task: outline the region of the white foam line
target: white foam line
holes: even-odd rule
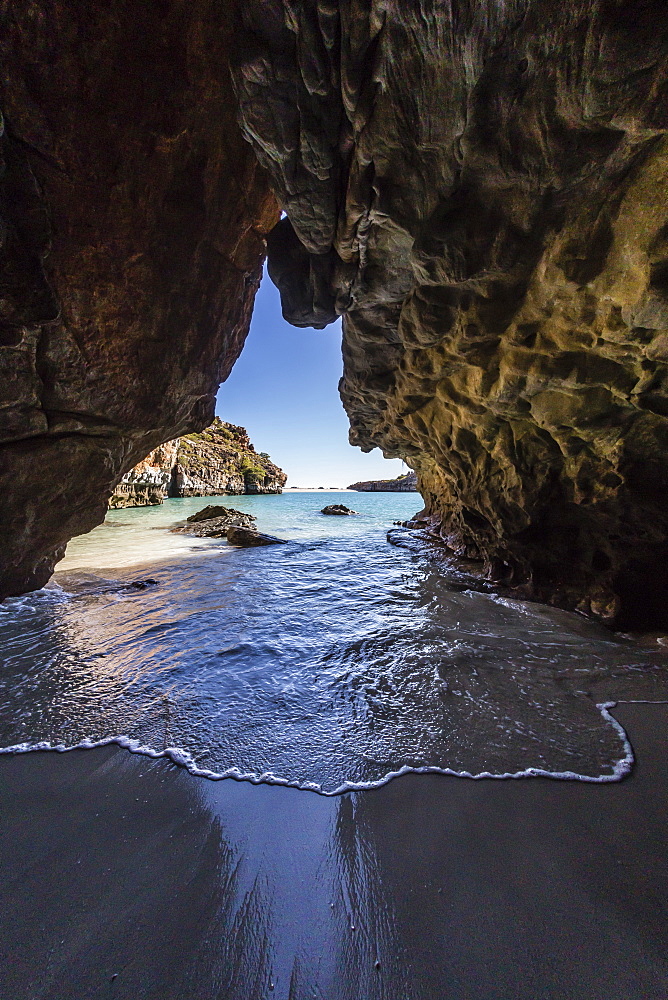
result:
[[[0,754],[17,754],[41,751],[69,752],[73,750],[90,749],[111,745],[117,745],[131,752],[155,759],[165,758],[186,769],[195,776],[217,781],[228,779],[248,782],[256,785],[265,784],[289,787],[312,792],[328,797],[336,796],[348,792],[370,790],[384,786],[392,780],[406,774],[439,774],[474,780],[489,779],[502,780],[541,777],[557,780],[597,783],[617,782],[631,772],[635,760],[632,747],[624,728],[611,714],[609,710],[620,704],[668,704],[668,700],[619,700],[596,704],[605,721],[617,730],[624,750],[624,756],[615,763],[612,774],[595,776],[581,774],[571,771],[561,772],[532,767],[514,772],[495,773],[487,771],[476,773],[432,766],[416,767],[405,765],[396,771],[388,772],[383,778],[373,782],[345,782],[332,791],[323,790],[317,783],[295,781],[279,777],[270,772],[259,775],[251,772],[245,773],[235,767],[220,773],[198,767],[190,753],[179,748],[167,748],[157,751],[125,736],[110,737],[97,741],[85,740],[70,746],[45,741],[34,744],[22,743],[0,749]]]

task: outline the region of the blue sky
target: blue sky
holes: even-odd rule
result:
[[[407,470],[399,460],[385,460],[378,448],[368,455],[348,444],[348,421],[340,400],[337,387],[342,371],[340,322],[322,331],[293,328],[281,316],[279,293],[265,274],[257,296],[249,335],[245,347],[228,380],[220,387],[216,412],[222,419],[245,427],[257,451],[266,451],[288,475],[288,486],[309,487],[345,487],[356,480],[390,478]]]

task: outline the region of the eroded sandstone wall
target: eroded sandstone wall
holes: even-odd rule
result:
[[[228,66],[238,12],[232,0],[162,0],[158,3],[31,0],[0,3],[0,109],[4,118],[0,153],[0,597],[44,584],[70,536],[86,531],[103,519],[108,497],[121,475],[161,442],[211,423],[216,387],[228,373],[244,342],[264,252],[264,236],[279,216],[266,179],[238,128]]]
[[[486,573],[532,595],[620,622],[665,618],[668,597],[668,7],[664,0],[483,0],[474,4],[461,0],[314,0],[297,4],[283,0],[251,0],[243,7],[246,33],[234,72],[245,132],[270,172],[286,215],[269,238],[269,271],[281,290],[284,313],[293,324],[322,326],[343,314],[345,368],[341,391],[355,445],[406,458],[416,471],[432,525],[453,552],[482,561]]]
[[[129,507],[161,505],[167,497],[177,463],[180,438],[162,444],[154,449],[122,477],[109,498],[108,505],[110,509],[116,509]]]

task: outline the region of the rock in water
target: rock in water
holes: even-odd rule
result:
[[[171,532],[193,535],[197,537],[212,537],[216,538],[227,537],[227,531],[233,525],[239,523],[233,519],[221,517],[219,518],[212,518],[198,523],[177,525],[170,529]],[[240,526],[246,526],[242,521]],[[252,528],[252,522],[247,525]]]
[[[213,518],[219,519],[224,518],[232,520],[236,523],[243,525],[248,521],[248,527],[257,519],[250,514],[220,505],[208,505],[185,520],[189,523],[196,523],[209,520]]]
[[[341,504],[333,504],[327,506],[321,510],[321,513],[325,515],[353,515],[359,513]]]
[[[229,528],[233,526],[254,530],[255,516],[222,506],[210,505],[199,512],[187,519],[185,524],[178,525],[169,530],[175,533],[191,534],[200,537],[227,537]]]
[[[248,547],[263,546],[277,544],[284,544],[286,540],[280,539],[273,536],[267,535],[254,530],[238,526],[230,526],[227,531],[227,538],[230,545],[241,547]]]

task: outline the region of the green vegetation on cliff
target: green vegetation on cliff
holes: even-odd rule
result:
[[[211,425],[202,432],[187,435],[180,439],[177,455],[176,469],[169,495],[179,496],[212,495],[219,493],[239,494],[244,493],[280,493],[287,477],[280,468],[274,464],[266,453],[257,454],[245,428],[225,422],[216,417]]]
[[[287,478],[284,472],[271,461],[267,453],[256,453],[245,428],[224,422],[217,417],[210,426],[201,432],[189,434],[159,447],[152,452],[123,478],[110,500],[111,508],[161,503],[166,497],[281,493]]]

